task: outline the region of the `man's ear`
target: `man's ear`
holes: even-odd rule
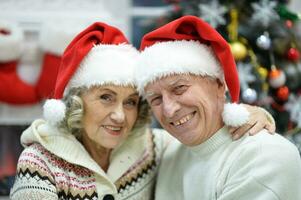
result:
[[[216,79],[217,84],[218,86],[219,94],[224,97],[226,91],[226,87],[225,82],[220,80],[221,79]]]

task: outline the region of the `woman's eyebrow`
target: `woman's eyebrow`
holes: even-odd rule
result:
[[[98,88],[98,91],[101,92],[105,91],[110,92],[116,95],[117,93],[114,91],[108,88]]]
[[[136,92],[129,95],[130,96],[139,96],[138,92]]]

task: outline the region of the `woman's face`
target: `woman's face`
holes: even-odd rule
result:
[[[82,95],[83,102],[84,106],[84,115],[82,121],[84,131],[83,136],[91,142],[98,146],[101,146],[108,149],[113,149],[127,138],[137,119],[139,98],[137,91],[132,87],[127,87],[119,86],[110,85],[106,86],[101,86],[92,88]]]

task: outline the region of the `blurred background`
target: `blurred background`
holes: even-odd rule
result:
[[[229,43],[236,61],[241,81],[241,102],[264,107],[272,114],[276,121],[277,131],[291,141],[301,150],[301,62],[300,58],[301,44],[301,0],[293,0],[194,0],[96,0],[0,0],[0,199],[6,199],[14,179],[18,157],[23,149],[19,141],[21,133],[33,120],[42,116],[42,106],[44,101],[51,96],[61,56],[65,47],[77,33],[93,22],[102,21],[118,27],[123,30],[133,44],[138,48],[141,37],[151,30],[183,15],[194,15],[202,18],[216,28]],[[155,121],[152,126],[157,126]]]

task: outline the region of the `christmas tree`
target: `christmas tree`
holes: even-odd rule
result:
[[[245,0],[188,0],[184,1],[176,0],[170,0],[166,3],[170,4],[172,9],[165,15],[156,20],[153,25],[160,26],[184,15],[194,15],[199,17],[211,24],[229,42],[233,54],[236,61],[241,83],[241,102],[264,107],[272,114],[276,122],[277,128],[277,132],[285,136],[290,139],[301,149],[301,64],[300,60],[301,38],[301,29],[300,16],[290,11],[287,6],[288,1],[252,0],[247,1]]]

